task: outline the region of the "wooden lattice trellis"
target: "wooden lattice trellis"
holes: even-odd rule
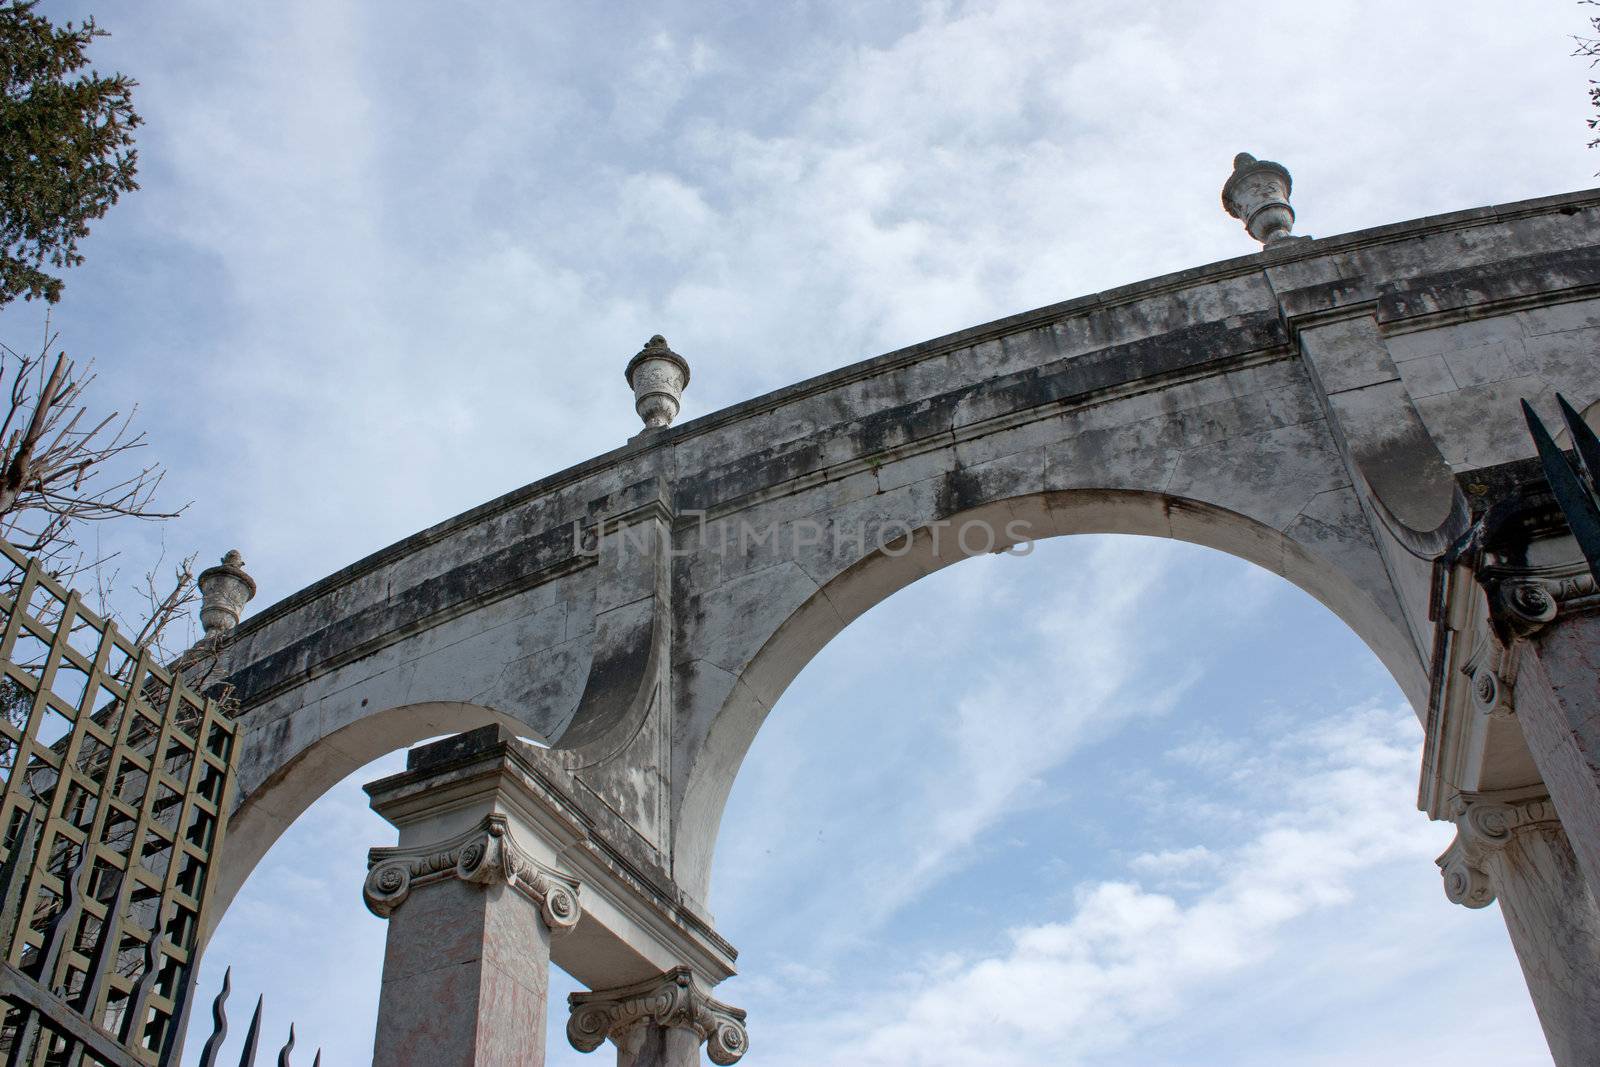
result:
[[[201,922],[211,890],[211,868],[221,843],[235,766],[236,726],[215,701],[197,694],[159,663],[13,547],[0,540],[0,623],[0,824],[4,859],[0,866],[0,993],[6,1010],[0,1040],[7,1065],[102,1064],[123,1067],[171,1063],[176,1057],[197,971]]]

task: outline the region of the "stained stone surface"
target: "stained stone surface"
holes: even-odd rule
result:
[[[379,755],[422,739],[496,723],[553,747],[527,757],[595,877],[612,921],[588,917],[573,936],[599,983],[638,980],[637,931],[692,952],[708,985],[732,972],[734,950],[716,937],[704,904],[722,806],[750,742],[791,679],[855,617],[927,572],[1041,536],[1114,531],[1190,540],[1260,564],[1318,597],[1373,649],[1411,701],[1428,734],[1420,800],[1431,816],[1447,819],[1455,793],[1548,783],[1582,868],[1600,879],[1594,634],[1558,628],[1595,611],[1600,593],[1571,583],[1559,538],[1544,530],[1504,559],[1482,555],[1493,502],[1527,498],[1538,476],[1517,403],[1524,397],[1553,423],[1556,391],[1583,411],[1600,400],[1600,191],[1464,211],[1335,237],[1275,241],[1270,250],[1029,311],[867,360],[679,425],[665,426],[384,549],[246,619],[229,633],[228,662],[244,722],[240,790],[216,891],[224,904],[284,827],[332,784]],[[1536,569],[1560,600],[1560,625],[1538,639],[1511,634],[1481,575],[1511,564]],[[1475,704],[1474,681],[1492,675],[1520,698],[1531,679],[1528,741],[1506,701]]]
[[[396,1067],[534,1067],[545,1062],[550,936],[535,904],[503,885],[482,886],[453,878],[418,888],[390,918],[373,1063]]]

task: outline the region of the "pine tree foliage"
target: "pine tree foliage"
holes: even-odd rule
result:
[[[132,131],[142,123],[132,106],[133,79],[121,74],[102,76],[90,66],[86,51],[95,38],[107,35],[90,19],[78,26],[70,22],[58,27],[34,11],[38,0],[0,0],[0,247],[0,308],[19,297],[57,302],[64,282],[44,268],[64,269],[83,262],[77,243],[89,234],[89,223],[102,217],[123,192],[136,189],[137,156]]]

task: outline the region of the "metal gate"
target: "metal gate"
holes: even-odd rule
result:
[[[12,546],[0,540],[0,757],[0,946],[1,1053],[11,1065],[146,1067],[176,1063],[198,968],[199,938],[235,773],[237,730],[216,701],[192,692],[174,672],[158,662]]]

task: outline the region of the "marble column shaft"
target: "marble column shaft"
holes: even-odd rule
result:
[[[1441,860],[1449,897],[1470,907],[1482,907],[1497,899],[1556,1067],[1583,1067],[1600,1063],[1600,912],[1552,804],[1542,796],[1505,803],[1493,798],[1472,798],[1462,805],[1457,841]]]
[[[376,1067],[537,1067],[545,1063],[550,933],[536,904],[508,885],[479,885],[451,878],[420,888],[390,916],[373,1062]]]
[[[426,748],[411,770],[368,787],[375,810],[400,826],[402,845],[371,850],[363,895],[370,910],[389,921],[374,1057],[374,1067],[538,1067],[544,1063],[551,937],[569,931],[580,919],[578,882],[529,854],[517,820],[504,809],[514,807],[515,779],[497,772],[472,779],[469,803],[449,785],[448,773],[459,765],[444,758],[442,771],[431,766]],[[445,757],[469,744],[471,737],[440,742]]]
[[[1557,810],[1588,884],[1600,887],[1600,614],[1565,617],[1538,635],[1522,658],[1515,686],[1515,708],[1526,742]]]

